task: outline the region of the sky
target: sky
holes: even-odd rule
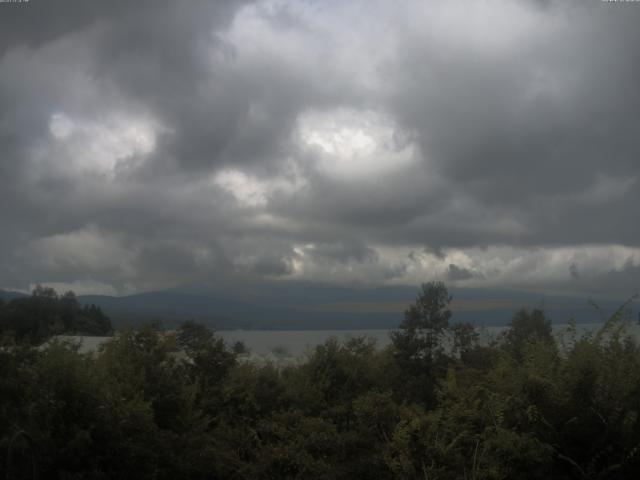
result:
[[[0,288],[26,290],[39,283],[79,293],[126,294],[191,285],[241,285],[245,282],[320,282],[333,285],[414,285],[437,279],[455,287],[503,288],[574,293],[630,295],[640,289],[640,2],[521,0],[390,1],[386,0],[216,1],[32,0],[0,6]]]

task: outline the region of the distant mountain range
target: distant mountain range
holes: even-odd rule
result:
[[[20,292],[10,291],[0,290],[0,299],[5,301],[7,302],[13,299],[27,296],[29,296],[25,294]]]
[[[397,327],[403,317],[403,311],[416,299],[418,287],[388,287],[370,288],[340,287],[302,282],[298,283],[277,283],[262,285],[249,285],[243,290],[211,291],[201,288],[179,289],[151,292],[119,297],[96,295],[79,296],[80,303],[99,305],[116,326],[135,325],[155,319],[170,329],[186,319],[193,319],[207,324],[217,329],[271,329],[275,330],[368,329]],[[591,323],[602,321],[602,314],[588,303],[588,298],[548,295],[518,291],[479,289],[452,289],[453,301],[453,321],[467,321],[476,325],[495,326],[505,325],[519,308],[543,308],[554,323],[565,323],[573,318],[579,323]],[[606,300],[597,302],[605,315],[614,312],[624,300],[617,301]],[[20,293],[0,291],[0,298],[7,300],[24,295]]]

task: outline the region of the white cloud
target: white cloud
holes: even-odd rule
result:
[[[292,266],[291,277],[304,280],[354,282],[366,284],[413,285],[432,280],[443,280],[451,285],[469,287],[486,287],[541,290],[554,289],[559,293],[581,293],[584,286],[594,286],[588,282],[604,275],[640,266],[640,249],[618,245],[590,245],[571,247],[546,247],[534,248],[499,246],[484,248],[446,248],[436,254],[419,248],[379,246],[372,249],[373,253],[360,260],[330,259],[313,255],[316,244],[295,244],[290,260]],[[465,272],[464,278],[451,277],[452,264],[456,270]],[[571,265],[576,265],[584,282],[577,281],[574,277],[576,268]],[[627,293],[617,291],[618,295]]]
[[[52,140],[41,144],[35,155],[38,163],[42,166],[71,175],[79,173],[88,173],[101,174],[113,177],[118,170],[136,159],[148,155],[154,151],[160,127],[149,118],[133,116],[125,113],[115,113],[106,115],[99,119],[76,117],[63,112],[58,112],[50,115],[49,124]]]
[[[63,113],[56,113],[50,116],[49,126],[51,134],[58,140],[65,139],[74,131],[75,125],[68,116]]]
[[[369,110],[361,111],[352,109],[340,108],[328,111],[309,111],[301,115],[298,120],[298,132],[303,148],[312,153],[318,162],[318,169],[326,175],[355,180],[378,176],[406,167],[416,160],[416,148],[409,136],[400,129],[390,117]]]
[[[240,206],[254,208],[266,206],[272,196],[280,194],[287,195],[295,194],[307,184],[306,180],[302,177],[298,167],[291,160],[280,175],[267,178],[260,178],[238,169],[226,168],[214,174],[210,180],[212,184],[231,194],[236,200]]]

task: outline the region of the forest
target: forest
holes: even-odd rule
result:
[[[451,296],[442,282],[425,283],[386,348],[378,348],[371,339],[328,340],[295,365],[244,361],[241,346],[227,345],[208,327],[189,320],[174,332],[161,331],[156,324],[117,331],[97,354],[81,354],[73,343],[51,340],[54,333],[109,333],[111,329],[108,319],[98,308],[79,306],[70,294],[62,296],[40,289],[32,297],[0,304],[0,460],[0,475],[6,478],[105,479],[633,479],[640,473],[640,346],[629,332],[630,320],[624,304],[595,331],[581,332],[574,322],[561,334],[552,334],[551,321],[542,310],[517,310],[503,335],[484,339],[471,324],[456,323],[450,308]]]
[[[112,331],[111,321],[100,308],[94,305],[81,305],[74,293],[70,291],[60,297],[54,289],[37,285],[30,296],[14,298],[7,302],[0,299],[0,335],[7,337],[18,343],[39,344],[53,336],[64,334],[97,335],[109,335]]]

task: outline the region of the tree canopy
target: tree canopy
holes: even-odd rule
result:
[[[37,285],[30,296],[15,298],[6,303],[0,301],[0,335],[11,337],[17,341],[37,344],[54,335],[67,334],[94,335],[109,335],[112,331],[112,326],[109,318],[96,305],[81,305],[73,292],[69,291],[62,295],[58,295],[54,289]]]
[[[40,478],[65,479],[425,479],[636,479],[640,471],[640,348],[623,317],[615,314],[596,332],[580,334],[573,327],[555,336],[543,311],[517,311],[503,336],[482,340],[471,326],[451,323],[450,297],[443,284],[425,284],[387,348],[378,348],[370,338],[330,339],[295,364],[246,361],[206,326],[187,321],[177,332],[160,332],[151,325],[119,331],[98,355],[81,354],[73,344],[55,341],[40,349],[4,336],[0,353],[0,453],[13,461],[0,464],[0,477],[30,478],[30,444],[34,447]],[[62,299],[47,291],[34,295],[32,311],[57,320]]]

